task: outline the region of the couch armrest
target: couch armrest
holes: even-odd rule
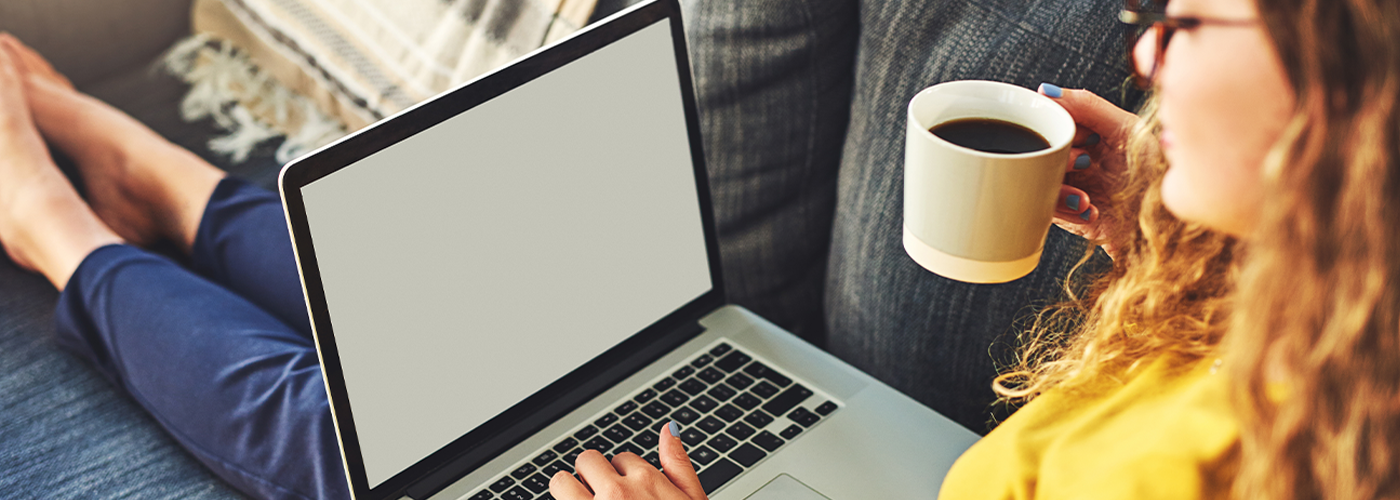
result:
[[[9,31],[48,58],[79,87],[138,64],[145,64],[180,38],[190,33],[190,0],[2,0],[0,4],[0,31]]]

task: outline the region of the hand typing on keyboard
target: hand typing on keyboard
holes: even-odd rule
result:
[[[609,500],[708,500],[700,480],[684,448],[676,422],[672,421],[659,430],[659,460],[663,470],[659,470],[646,460],[631,452],[617,453],[610,462],[599,451],[589,449],[578,455],[574,468],[579,478],[562,469],[552,476],[548,491],[557,500],[584,500],[588,499]]]

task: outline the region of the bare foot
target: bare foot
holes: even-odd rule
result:
[[[43,78],[70,90],[75,88],[71,82],[62,74],[55,69],[50,63],[31,48],[24,44],[17,38],[6,32],[0,32],[0,46],[9,50],[20,70],[21,74]]]
[[[44,144],[32,121],[18,64],[12,50],[0,48],[0,240],[11,259],[18,265],[41,273],[61,290],[83,259],[94,250],[104,245],[122,242],[121,238],[104,225],[82,200],[53,163]]]
[[[39,55],[12,38],[7,43],[0,37],[0,43],[21,54],[19,58],[26,61],[25,68],[35,72],[27,74],[25,87],[34,122],[45,137],[75,160],[87,187],[87,198],[96,214],[121,237],[137,245],[148,246],[162,240],[169,240],[189,252],[209,198],[225,173],[192,153],[169,142],[134,119],[105,103],[72,89]]]

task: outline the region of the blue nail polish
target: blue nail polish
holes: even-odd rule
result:
[[[1087,154],[1082,154],[1076,158],[1074,162],[1074,170],[1080,170],[1087,169],[1091,164],[1091,157]]]
[[[1048,83],[1042,83],[1039,88],[1039,91],[1045,95],[1052,98],[1060,98],[1062,95],[1062,89],[1055,85]]]
[[[1079,211],[1080,201],[1080,195],[1070,195],[1066,197],[1066,204],[1070,210],[1075,211]]]
[[[1094,133],[1086,138],[1084,145],[1087,146],[1092,146],[1097,144],[1101,141],[1101,137],[1098,133]]]
[[[675,421],[668,422],[668,427],[669,431],[673,437],[679,437],[679,432],[678,427]]]
[[[1079,218],[1086,222],[1090,221],[1092,214],[1092,210],[1087,210],[1079,214]]]

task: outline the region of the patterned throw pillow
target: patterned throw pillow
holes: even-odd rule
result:
[[[471,79],[578,30],[586,23],[598,0],[195,0],[193,14],[196,37],[176,47],[167,58],[168,67],[193,85],[182,109],[187,119],[212,117],[231,132],[211,145],[239,159],[260,142],[283,135],[288,138],[278,156],[286,160]]]

